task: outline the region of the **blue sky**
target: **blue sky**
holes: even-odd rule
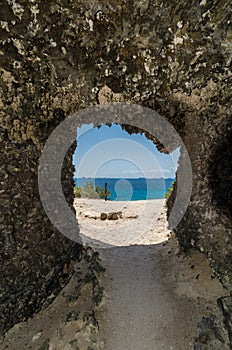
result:
[[[154,144],[145,137],[145,135],[135,134],[130,135],[121,129],[120,125],[113,124],[111,127],[104,125],[99,129],[95,128],[91,125],[83,125],[77,131],[77,147],[73,157],[73,163],[75,166],[75,177],[89,177],[93,178],[97,177],[120,178],[136,178],[140,177],[151,178],[174,178],[179,156],[179,150],[177,149],[169,155],[163,154],[159,152]]]

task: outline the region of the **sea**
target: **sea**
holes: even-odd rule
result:
[[[164,198],[166,193],[171,186],[175,179],[167,178],[131,178],[74,178],[75,186],[79,185],[83,187],[89,182],[93,183],[95,187],[99,185],[105,189],[105,183],[107,187],[111,194],[108,198],[108,200],[115,201],[135,201],[139,200],[160,199]]]

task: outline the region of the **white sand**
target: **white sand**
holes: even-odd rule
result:
[[[164,199],[141,201],[134,201],[130,202],[122,201],[111,201],[84,199],[76,199],[74,204],[76,211],[82,237],[83,244],[89,244],[97,248],[105,248],[113,246],[127,246],[133,244],[155,244],[167,240],[167,235],[169,232],[166,225],[164,208]],[[100,218],[101,213],[119,212],[122,211],[122,217],[115,221],[109,220],[102,221]],[[161,216],[163,220],[157,220]]]

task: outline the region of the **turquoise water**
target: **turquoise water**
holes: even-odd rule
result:
[[[79,178],[81,179],[74,178],[75,185],[85,186],[90,180],[95,186],[99,185],[105,188],[105,183],[107,183],[107,186],[111,193],[111,196],[107,198],[110,200],[131,201],[151,199],[160,199],[164,198],[167,191],[171,186],[172,182],[176,179],[153,179],[137,178],[129,179],[121,178],[123,179],[115,178]]]

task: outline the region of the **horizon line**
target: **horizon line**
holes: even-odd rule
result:
[[[74,177],[74,179],[176,179],[176,177]]]

